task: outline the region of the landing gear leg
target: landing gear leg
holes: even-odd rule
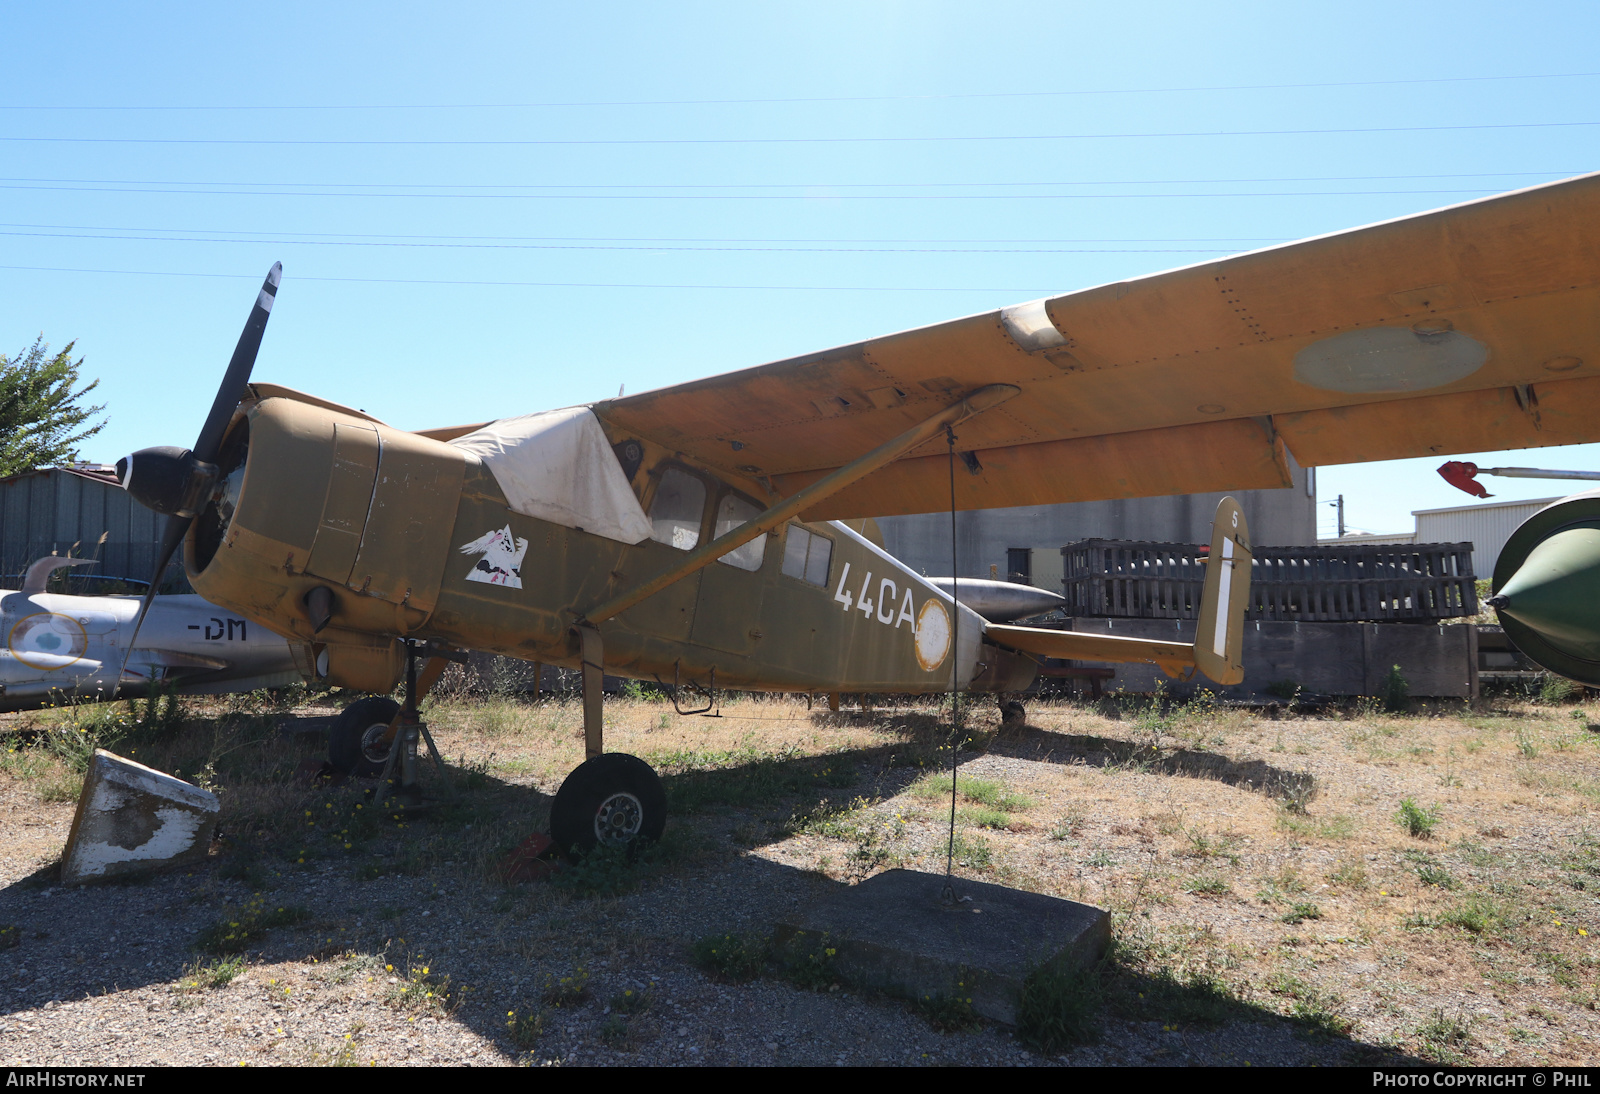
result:
[[[444,764],[430,733],[420,718],[418,707],[422,690],[431,688],[446,667],[446,657],[434,657],[425,668],[420,683],[416,667],[417,646],[408,641],[406,645],[406,678],[405,701],[395,720],[393,738],[374,799],[374,805],[381,803],[391,789],[413,796],[417,795],[417,764],[419,747],[425,741],[430,758],[441,778],[445,777]]]
[[[586,758],[592,760],[603,753],[603,646],[600,634],[594,626],[581,625],[574,628],[580,640]]]

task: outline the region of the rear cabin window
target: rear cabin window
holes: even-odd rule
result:
[[[735,495],[729,494],[723,498],[717,509],[714,536],[720,537],[748,522],[762,512],[757,506]],[[718,561],[747,571],[757,571],[762,567],[767,536],[763,534],[740,547],[719,557]]]
[[[695,548],[699,540],[706,499],[706,484],[698,477],[670,467],[662,476],[651,505],[650,516],[653,528],[652,539],[685,551]]]
[[[832,540],[811,532],[798,524],[791,524],[788,529],[782,573],[818,586],[826,586],[831,558]]]

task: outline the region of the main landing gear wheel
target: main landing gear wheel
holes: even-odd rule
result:
[[[339,716],[330,731],[329,746],[329,761],[340,771],[355,777],[376,778],[382,773],[391,745],[390,726],[400,709],[398,702],[385,697],[370,697],[351,704]]]
[[[655,770],[639,758],[624,753],[606,753],[586,761],[568,776],[556,794],[551,811],[551,836],[558,849],[582,855],[601,845],[631,848],[643,842],[659,840],[663,832],[666,818],[666,796]]]

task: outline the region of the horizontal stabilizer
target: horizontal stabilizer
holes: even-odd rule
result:
[[[1195,666],[1194,648],[1192,644],[1048,629],[991,624],[985,627],[985,636],[996,644],[1019,651],[1053,658],[1110,662],[1134,662],[1153,661],[1171,676],[1187,676]]]
[[[1197,667],[1203,674],[1222,685],[1242,682],[1242,620],[1248,601],[1252,557],[1247,525],[1241,509],[1231,496],[1218,502],[1194,644],[988,623],[984,637],[999,646],[1025,653],[1052,658],[1106,662],[1154,662],[1168,675],[1187,679]]]

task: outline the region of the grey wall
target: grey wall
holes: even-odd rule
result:
[[[1086,538],[1106,538],[1188,543],[1209,543],[1216,504],[1224,494],[1217,493],[969,511],[955,515],[960,576],[989,577],[992,564],[1002,579],[1007,575],[1007,548],[1034,548],[1035,572],[1040,572],[1040,554]],[[1313,473],[1293,466],[1294,487],[1276,490],[1247,490],[1232,493],[1244,510],[1253,543],[1276,546],[1315,545],[1316,521]],[[950,575],[950,514],[943,513],[877,518],[887,550],[919,572],[932,576]],[[1059,563],[1055,564],[1056,579],[1059,583]]]
[[[100,559],[100,566],[87,568],[90,574],[147,581],[156,558],[164,518],[139,504],[116,484],[53,467],[0,480],[0,575],[19,575],[34,559],[55,553]],[[169,591],[178,591],[173,579],[189,592],[181,571],[181,551],[162,586]],[[97,540],[105,533],[108,541],[101,547]]]

